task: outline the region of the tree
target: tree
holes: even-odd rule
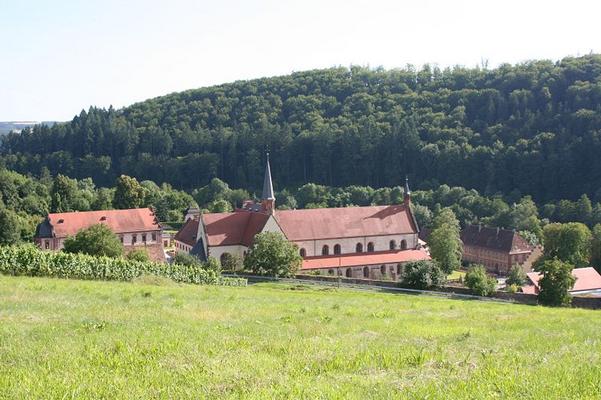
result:
[[[526,281],[527,277],[524,271],[521,267],[517,265],[513,265],[510,270],[507,277],[506,282],[507,286],[514,285],[519,287],[523,286]]]
[[[145,190],[135,178],[124,175],[121,175],[118,179],[117,178],[113,202],[113,206],[118,209],[123,209],[138,208],[143,206],[145,199]]]
[[[54,180],[51,192],[51,209],[55,212],[66,212],[75,210],[74,205],[78,189],[76,180],[67,177],[59,173]]]
[[[143,262],[149,262],[150,258],[148,252],[144,249],[134,249],[126,254],[126,258],[130,260],[138,261]]]
[[[211,212],[218,213],[230,212],[234,210],[231,204],[226,200],[222,199],[219,199],[212,202],[208,205],[208,207]]]
[[[493,294],[496,288],[497,280],[487,275],[485,268],[481,265],[472,265],[468,270],[465,276],[464,284],[475,294],[481,296],[489,296]]]
[[[4,208],[0,208],[0,245],[9,245],[14,244],[19,242],[21,234],[19,220],[17,214],[10,210]]]
[[[296,271],[300,268],[302,260],[298,252],[297,246],[287,240],[282,234],[274,232],[264,232],[255,236],[253,244],[244,260],[244,267],[248,270],[259,275],[280,276],[293,276]]]
[[[556,259],[566,262],[577,267],[585,267],[589,265],[592,235],[587,226],[581,223],[568,223],[564,224],[556,223],[545,225],[544,231],[544,254],[546,259],[558,258]]]
[[[591,250],[591,265],[599,272],[601,272],[601,224],[598,224],[593,227],[592,233]]]
[[[64,243],[64,251],[71,253],[82,253],[97,256],[120,257],[124,251],[123,246],[115,234],[105,224],[96,224],[80,231],[74,236],[67,238]]]
[[[456,218],[452,210],[446,208],[441,210],[433,222],[434,228],[429,237],[428,242],[432,258],[438,262],[441,268],[445,273],[449,274],[454,270],[461,266],[462,247],[460,239],[459,223]]]
[[[565,306],[571,304],[571,297],[569,293],[575,283],[575,279],[572,273],[573,266],[556,258],[547,260],[540,265],[537,270],[542,276],[539,281],[539,292],[538,299],[541,304],[553,306]]]
[[[430,261],[417,261],[406,263],[403,267],[402,282],[407,286],[418,289],[425,289],[442,285],[446,279],[446,275],[439,267],[436,262]]]

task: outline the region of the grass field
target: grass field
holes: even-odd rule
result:
[[[601,398],[601,312],[576,309],[560,309],[405,295],[272,284],[255,285],[243,288],[209,287],[168,284],[94,282],[0,276],[0,399],[52,398],[61,399],[115,398],[126,399],[159,398],[331,398],[335,399],[402,398],[464,399],[505,398],[534,399]]]

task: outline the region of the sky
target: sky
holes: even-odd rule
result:
[[[120,108],[139,101],[174,92],[240,80],[288,74],[295,71],[351,65],[392,68],[429,63],[442,67],[458,65],[473,67],[486,62],[490,68],[506,62],[513,64],[535,59],[558,59],[601,51],[601,0],[415,0],[331,0],[246,0],[196,0],[0,0],[0,121],[29,120],[67,120],[91,106]]]

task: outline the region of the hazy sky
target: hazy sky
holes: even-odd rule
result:
[[[581,55],[601,51],[601,1],[477,0],[366,1],[352,0],[250,1],[134,0],[38,0],[0,0],[0,120],[69,120],[82,109],[92,105],[121,107],[144,99],[182,90],[244,79],[286,74],[294,71],[354,64],[391,68],[426,64],[475,66],[488,59],[489,66],[542,58],[556,60],[569,55]]]

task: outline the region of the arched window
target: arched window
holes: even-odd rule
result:
[[[329,255],[329,247],[328,245],[324,245],[322,248],[322,255]]]
[[[299,252],[300,256],[304,258],[305,256],[306,258],[306,252],[305,248],[301,248]]]
[[[407,244],[406,240],[402,240],[401,243],[401,248],[402,250],[406,250],[407,248]]]
[[[333,269],[329,269],[328,272],[329,275],[334,275],[334,270]]]
[[[359,253],[363,252],[363,247],[362,243],[357,243],[356,246],[356,252]]]
[[[374,244],[373,242],[369,242],[367,246],[367,251],[370,252],[374,252]]]
[[[341,246],[338,244],[337,243],[334,247],[334,254],[338,255],[341,254]]]
[[[386,266],[384,265],[383,264],[380,268],[381,275],[386,275]]]
[[[396,242],[395,240],[391,240],[389,243],[389,247],[391,251],[392,250],[396,249]]]
[[[352,270],[351,268],[347,268],[346,271],[346,276],[347,278],[351,278],[352,276]]]
[[[224,265],[231,256],[229,253],[225,252],[220,257],[220,262],[222,266]]]
[[[369,269],[367,266],[363,268],[363,277],[365,278],[369,278]]]

